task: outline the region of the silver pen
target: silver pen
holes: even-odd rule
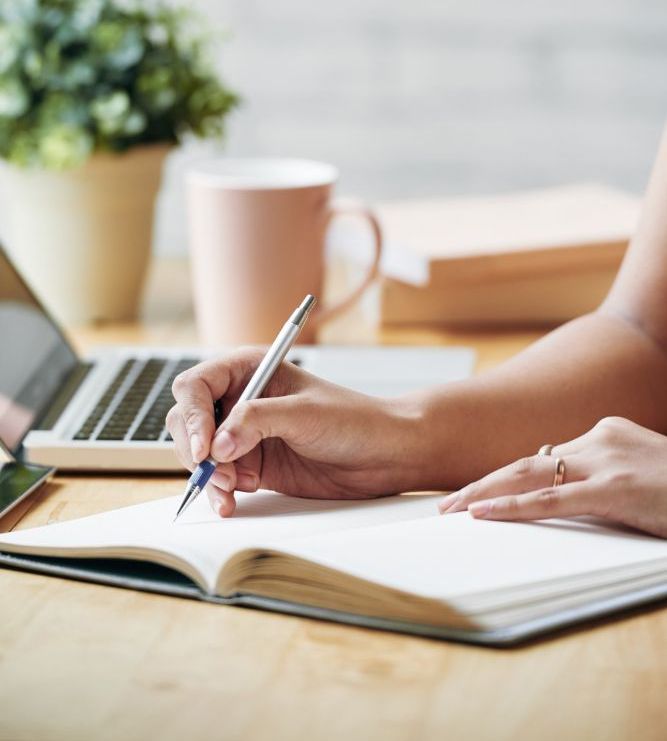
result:
[[[309,294],[292,314],[280,331],[257,368],[237,402],[237,403],[259,398],[296,340],[307,319],[309,314],[316,302],[315,297]],[[174,518],[174,523],[179,516],[199,495],[215,470],[217,462],[210,456],[199,464],[188,480],[183,499]]]

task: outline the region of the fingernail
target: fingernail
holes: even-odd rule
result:
[[[440,514],[445,514],[449,509],[455,505],[458,500],[459,496],[459,492],[453,492],[442,499],[438,506]]]
[[[201,439],[197,433],[193,433],[190,437],[191,454],[194,462],[198,464],[201,460],[202,453],[201,448]]]
[[[224,501],[222,497],[218,495],[213,497],[213,508],[216,514],[222,517],[223,516],[222,512],[222,508],[224,504]]]
[[[483,518],[489,515],[492,511],[494,503],[493,500],[485,500],[469,504],[468,510],[474,518]]]
[[[229,458],[233,453],[236,446],[234,441],[229,432],[225,430],[221,430],[216,435],[213,442],[215,457],[219,460],[223,460]]]

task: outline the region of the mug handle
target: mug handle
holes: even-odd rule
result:
[[[318,327],[346,310],[358,300],[377,276],[383,247],[383,237],[380,223],[370,207],[359,201],[337,200],[331,206],[327,216],[325,231],[329,227],[333,219],[341,215],[356,215],[367,221],[371,228],[373,239],[374,253],[372,261],[364,277],[358,286],[353,289],[348,295],[332,306],[319,309],[311,318],[313,328]]]

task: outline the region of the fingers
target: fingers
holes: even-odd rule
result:
[[[193,470],[194,464],[191,454],[189,441],[184,422],[175,405],[169,410],[166,420],[166,425],[174,441],[175,450],[178,460],[185,469]]]
[[[226,395],[237,393],[247,377],[261,360],[261,351],[257,349],[248,349],[236,353],[225,361],[213,360],[203,362],[177,376],[172,385],[172,392],[176,402],[177,411],[183,422],[187,438],[189,452],[192,460],[198,463],[208,456],[211,440],[215,431],[214,403]],[[174,424],[174,420],[168,419],[168,428],[172,431],[169,424]],[[181,441],[181,447],[185,444]]]
[[[260,449],[256,448],[248,454],[235,463],[229,463],[219,464],[206,487],[206,491],[211,507],[215,513],[223,517],[230,517],[235,513],[236,503],[234,495],[235,490],[246,492],[255,492],[260,486],[259,471],[261,467],[261,456]]]
[[[254,451],[236,464],[232,463],[220,464],[206,486],[206,492],[210,505],[214,512],[222,517],[231,517],[234,513],[236,506],[234,491],[254,492],[259,488],[260,480],[254,468],[255,463],[250,463],[247,459],[256,455]]]
[[[553,447],[550,456],[535,456],[523,459],[496,471],[444,498],[439,505],[440,513],[457,512],[467,509],[475,518],[499,520],[529,520],[590,514],[637,526],[637,516],[632,511],[638,507],[637,497],[633,496],[629,515],[624,509],[629,483],[633,476],[632,467],[627,465],[627,452],[637,431],[644,432],[642,428],[623,418],[608,417],[601,420],[590,430],[576,439]],[[558,458],[565,463],[564,480],[558,487],[555,475]]]
[[[233,463],[226,463],[222,464],[218,464],[210,479],[213,484],[220,489],[226,491],[234,491],[238,486],[236,469]]]
[[[231,517],[235,511],[236,503],[233,491],[228,491],[210,483],[206,487],[206,493],[213,511],[221,517]]]
[[[176,442],[173,427],[185,432],[185,438],[180,434],[177,444],[181,456],[185,456],[189,450],[191,460],[198,464],[208,456],[210,441],[215,431],[214,402],[218,397],[214,395],[212,375],[209,368],[203,367],[210,365],[205,363],[177,376],[172,384],[172,392],[177,404],[177,413],[170,420],[168,416],[168,427]],[[228,375],[224,371],[224,364],[216,375],[219,385],[226,387],[228,383]]]
[[[262,460],[262,451],[261,446],[256,446],[247,454],[238,459],[234,464],[237,474],[237,489],[248,492],[255,492],[260,486],[260,479]]]
[[[533,520],[557,517],[567,517],[588,514],[595,514],[595,485],[588,481],[580,481],[555,487],[549,487],[523,494],[505,496],[474,502],[467,508],[472,516],[479,519],[498,520]]]
[[[491,473],[479,480],[447,496],[439,503],[440,513],[451,513],[468,509],[472,502],[509,495],[519,495],[548,487],[554,480],[556,460],[553,456],[535,456],[524,458]],[[565,481],[570,482],[584,480],[589,474],[587,461],[580,456],[574,455],[566,459]]]
[[[248,481],[242,480],[239,484],[236,468],[233,463],[224,463],[217,466],[205,490],[211,507],[215,513],[222,517],[229,517],[233,515],[236,504],[233,492],[237,487],[243,490]],[[175,406],[168,416],[168,427],[174,440],[176,453],[181,463],[186,469],[193,470],[196,465],[189,455],[190,449],[187,435],[182,417],[176,411]],[[248,490],[254,491],[257,487]]]
[[[190,453],[188,438],[183,419],[174,407],[169,413],[167,418],[168,422],[168,427],[175,443],[175,451],[180,463],[187,469],[191,471],[197,466],[196,462],[192,460]],[[212,477],[212,481],[219,487],[228,490],[233,490],[236,486],[236,471],[234,465],[230,463],[222,463],[217,466],[215,472]]]
[[[236,506],[234,491],[253,492],[259,488],[260,482],[259,476],[254,467],[254,462],[249,462],[248,458],[255,458],[257,450],[242,459],[238,464],[228,463],[219,465],[206,487],[206,492],[211,506],[214,512],[222,517],[231,517],[234,513]],[[229,471],[233,472],[230,476]]]
[[[167,416],[167,427],[174,438],[181,463],[188,459],[198,463],[209,455],[211,441],[216,429],[214,403],[218,400],[226,413],[231,409],[250,376],[263,356],[261,349],[250,348],[237,351],[223,361],[213,360],[202,363],[180,374],[175,379],[171,390],[177,403]],[[304,375],[297,367],[289,363],[284,363],[268,387],[275,392],[290,394],[298,390]]]
[[[288,441],[299,434],[300,421],[303,422],[301,408],[294,396],[264,398],[237,404],[217,432],[211,444],[211,455],[218,461],[224,462],[237,460],[249,453],[264,439],[272,437],[280,437]]]

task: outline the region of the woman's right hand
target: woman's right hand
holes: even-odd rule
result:
[[[172,386],[176,404],[167,415],[167,426],[175,442],[178,458],[191,471],[210,454],[219,463],[207,489],[212,506],[222,516],[230,516],[235,509],[234,490],[253,491],[261,487],[296,496],[332,499],[365,498],[385,495],[412,489],[418,477],[415,451],[419,444],[419,406],[407,396],[401,399],[381,399],[364,395],[322,380],[288,362],[283,363],[270,382],[261,398],[235,404],[264,354],[260,349],[249,348],[240,350],[223,359],[206,361],[179,375]],[[214,402],[221,401],[224,420],[216,430],[214,416]]]

